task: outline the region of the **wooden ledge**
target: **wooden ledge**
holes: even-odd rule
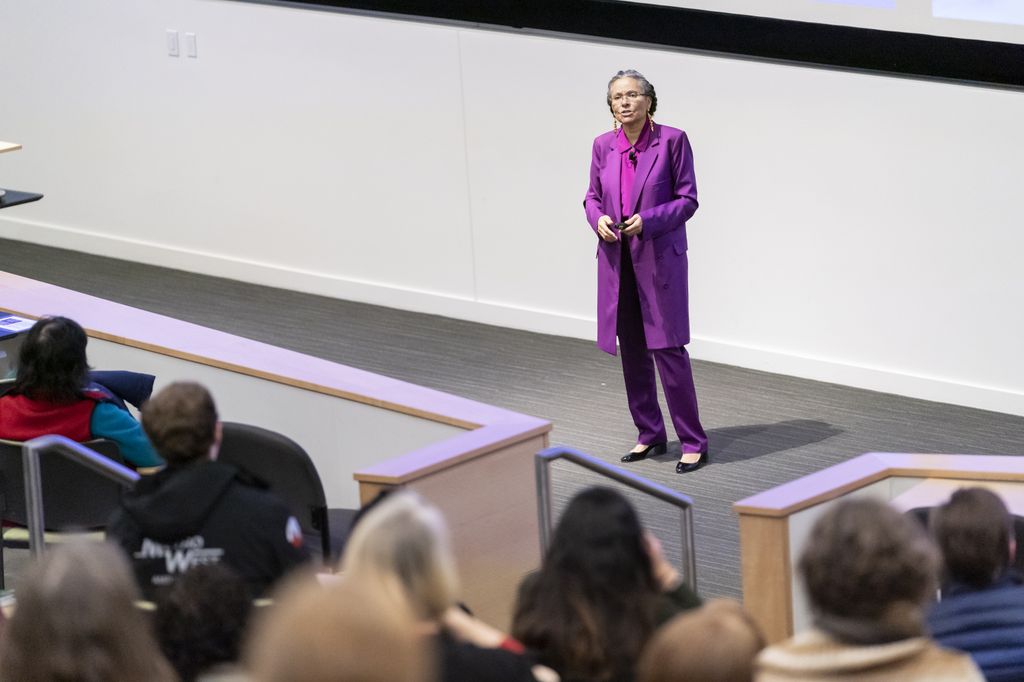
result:
[[[891,477],[937,478],[988,481],[1024,481],[1024,457],[954,454],[868,453],[736,502],[732,508],[739,514],[769,517],[785,517],[801,510],[844,495],[852,491]]]
[[[533,418],[507,410],[241,337],[0,271],[0,309],[33,319],[46,315],[65,315],[78,321],[91,337],[115,343],[354,401],[470,430],[485,425]]]
[[[464,433],[358,472],[357,481],[391,484],[406,483],[451,464],[469,460],[500,447],[548,433],[552,427],[548,421],[427,388],[113,302],[5,272],[0,272],[0,309],[32,319],[47,315],[64,315],[77,320],[91,337],[138,349],[405,414],[468,430]]]
[[[535,418],[533,426],[525,422],[487,425],[439,443],[429,445],[398,457],[361,470],[354,475],[355,479],[360,482],[391,485],[402,485],[455,464],[466,462],[493,451],[543,435],[551,430],[550,423]],[[461,453],[452,457],[452,449],[457,449]]]

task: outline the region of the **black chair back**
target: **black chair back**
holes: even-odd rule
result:
[[[326,498],[320,477],[308,453],[294,441],[279,433],[257,426],[232,422],[222,422],[223,434],[218,460],[232,465],[265,483],[271,491],[287,504],[298,519],[304,534],[318,544],[325,561],[331,556],[331,541]]]
[[[54,453],[41,455],[41,478],[45,527],[46,531],[61,531],[102,529],[120,502],[123,487],[78,463]],[[22,456],[22,442],[0,440],[0,511],[5,522],[26,526],[27,519]],[[118,463],[125,464],[116,443],[106,440],[93,440],[84,445]]]

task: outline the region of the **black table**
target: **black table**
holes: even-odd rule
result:
[[[42,198],[42,194],[26,192],[15,190],[5,190],[0,187],[0,193],[4,193],[0,198],[0,209],[31,202],[36,201]],[[0,153],[16,151],[23,147],[18,143],[0,141]]]
[[[11,190],[8,189],[3,196],[0,196],[0,209],[31,202],[36,201],[42,198],[43,194]]]

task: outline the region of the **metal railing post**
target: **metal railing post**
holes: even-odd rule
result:
[[[554,446],[537,453],[535,463],[540,544],[543,556],[547,549],[553,525],[549,467],[556,459],[564,459],[582,467],[623,484],[628,487],[658,499],[680,509],[680,524],[683,580],[695,593],[697,588],[697,578],[692,498],[669,488],[621,469],[589,455],[563,446]]]
[[[548,467],[550,460],[538,457],[535,462],[539,532],[541,555],[545,554],[550,541],[550,533],[553,525],[551,517],[551,501],[550,478]]]
[[[681,533],[681,548],[683,561],[685,562],[684,571],[688,585],[696,592],[697,576],[694,528],[692,505],[680,509]]]
[[[26,444],[23,448],[23,469],[26,503],[26,518],[28,527],[30,556],[35,559],[41,555],[45,542],[45,528],[44,513],[42,505],[41,466],[38,452],[30,450]]]
[[[125,486],[133,485],[140,477],[136,472],[76,442],[64,437],[55,435],[47,435],[25,442],[22,447],[22,452],[26,505],[26,520],[28,528],[30,554],[34,559],[43,553],[45,546],[45,524],[43,504],[41,466],[40,456],[44,453],[55,453],[72,460],[111,480]]]

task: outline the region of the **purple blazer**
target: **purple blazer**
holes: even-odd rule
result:
[[[617,222],[638,213],[644,222],[640,237],[623,239],[629,246],[637,282],[647,347],[653,349],[683,346],[689,342],[686,222],[698,208],[697,193],[691,149],[685,131],[656,124],[647,149],[640,156],[631,197],[624,216],[620,216],[620,152],[617,148],[615,133],[611,130],[594,140],[589,189],[584,202],[587,218],[596,235],[598,218],[606,214]],[[617,307],[619,292],[622,238],[617,242],[606,242],[598,237],[598,347],[611,354],[616,354]]]

